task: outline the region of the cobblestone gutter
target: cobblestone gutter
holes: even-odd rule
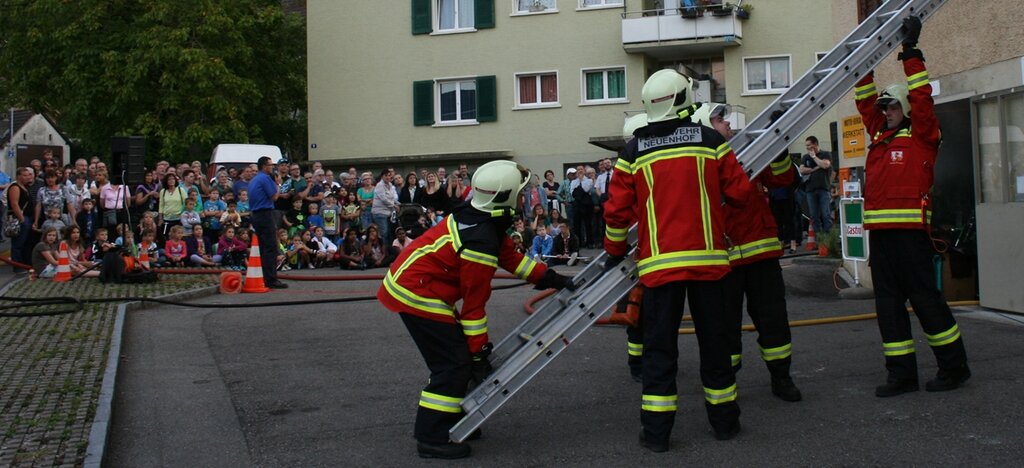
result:
[[[0,318],[0,466],[82,466],[85,460],[92,424],[95,418],[119,303],[87,304],[84,311],[71,314],[37,317]],[[78,298],[159,297],[216,286],[217,277],[212,275],[177,275],[163,277],[158,283],[139,285],[104,285],[94,278],[83,278],[64,283],[20,280],[3,292],[2,297],[48,298],[66,296]],[[65,305],[11,309],[4,312],[33,312],[67,310]],[[0,298],[0,306],[13,304]]]

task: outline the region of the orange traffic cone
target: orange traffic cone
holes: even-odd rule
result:
[[[817,247],[814,229],[813,228],[813,221],[809,223],[808,230],[808,235],[806,243],[806,251],[815,251],[818,249]]]
[[[148,243],[144,243],[140,245],[139,263],[144,269],[149,270],[150,268],[150,262],[148,254]]]
[[[220,284],[219,291],[223,294],[236,294],[242,291],[242,282],[241,273],[236,271],[232,271],[230,272],[222,272],[220,278]]]
[[[246,276],[242,290],[243,293],[265,293],[269,291],[264,282],[261,257],[259,247],[258,237],[252,236],[252,244],[247,265],[247,271]]]
[[[56,274],[52,280],[56,282],[66,282],[71,280],[71,274],[68,251],[67,244],[62,241],[59,247],[58,265]]]

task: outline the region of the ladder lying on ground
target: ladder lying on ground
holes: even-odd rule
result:
[[[902,43],[902,19],[913,14],[924,20],[943,4],[946,0],[888,0],[803,76],[736,135],[730,142],[740,161],[751,177],[761,172],[778,155],[853,88],[854,84]],[[603,272],[607,255],[603,253],[572,279],[579,288],[574,292],[563,289],[550,298],[493,349],[490,360],[495,370],[463,399],[462,406],[466,416],[449,431],[451,440],[461,442],[466,438],[596,321],[616,301],[627,293],[638,281],[636,265],[629,254],[615,269]],[[629,244],[636,248],[636,227],[629,232]],[[770,115],[778,109],[786,112],[772,124]]]

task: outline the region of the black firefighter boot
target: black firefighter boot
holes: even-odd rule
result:
[[[802,395],[799,389],[795,385],[790,375],[790,368],[791,358],[787,358],[773,361],[767,361],[766,363],[771,375],[771,387],[773,395],[784,401],[791,402],[797,402],[802,400]]]
[[[422,458],[453,459],[457,459],[464,458],[470,455],[471,451],[470,446],[464,443],[459,443],[449,442],[442,444],[436,444],[424,442],[417,442],[417,447],[418,455]]]
[[[954,369],[940,369],[937,374],[936,378],[927,382],[925,388],[927,392],[936,392],[953,390],[959,387],[971,377],[971,372],[965,364],[963,367]]]

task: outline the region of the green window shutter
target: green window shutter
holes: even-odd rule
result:
[[[413,114],[415,126],[434,125],[434,110],[433,106],[434,84],[433,80],[426,80],[424,81],[415,81],[413,84]]]
[[[432,32],[432,25],[431,2],[434,0],[412,0],[412,35],[424,34],[428,34]]]
[[[474,25],[476,29],[495,28],[495,11],[494,0],[474,0],[474,6],[475,10],[474,13],[475,23]]]
[[[481,76],[476,78],[477,100],[477,122],[488,122],[497,120],[497,103],[496,76]]]

